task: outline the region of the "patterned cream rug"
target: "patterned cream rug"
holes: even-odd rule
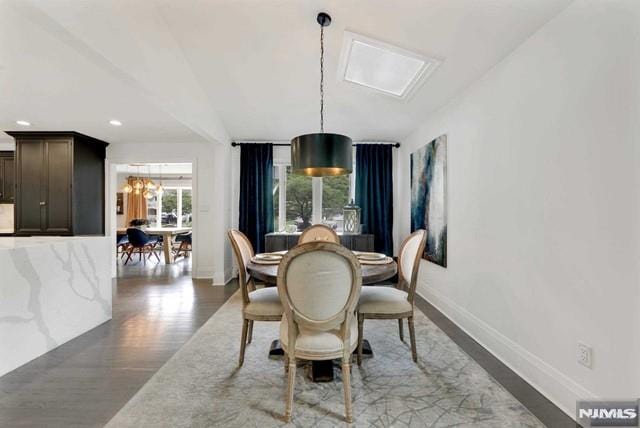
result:
[[[412,363],[407,336],[404,343],[399,340],[396,321],[370,320],[365,321],[365,336],[374,348],[374,358],[364,359],[362,369],[354,364],[352,374],[354,426],[397,427],[539,427],[543,426],[534,416],[420,312],[416,310],[416,329],[419,363]],[[144,386],[109,423],[107,427],[260,427],[283,426],[284,399],[286,384],[283,361],[268,359],[269,344],[278,336],[278,323],[255,322],[253,341],[247,348],[244,366],[238,370],[237,364],[241,327],[241,298],[237,292]],[[291,426],[308,427],[345,426],[342,383],[339,369],[335,381],[330,383],[314,383],[308,380],[303,369],[298,369]]]

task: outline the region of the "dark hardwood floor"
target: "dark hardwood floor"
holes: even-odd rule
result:
[[[118,279],[114,283],[113,319],[6,375],[0,378],[0,427],[96,427],[105,425],[113,416],[237,289],[235,281],[224,287],[212,286],[210,280],[191,280],[190,264],[188,259],[172,265],[149,263],[145,266],[135,263],[119,269]]]

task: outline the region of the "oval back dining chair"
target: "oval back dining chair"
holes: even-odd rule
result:
[[[340,239],[336,232],[331,228],[325,225],[321,224],[317,224],[311,226],[303,231],[298,240],[298,244],[301,244],[309,242],[320,241],[331,242],[335,243],[340,244]]]
[[[398,319],[400,341],[403,341],[403,319],[407,317],[410,336],[413,362],[417,362],[417,352],[415,339],[414,316],[414,299],[420,262],[426,243],[426,231],[421,229],[414,232],[404,240],[400,250],[398,264],[398,283],[396,287],[376,286],[368,286],[363,289],[358,306],[358,354],[357,361],[360,366],[362,362],[363,329],[364,319]]]
[[[231,243],[238,267],[239,277],[239,287],[241,291],[243,307],[242,311],[243,319],[239,360],[239,366],[243,366],[246,345],[252,341],[253,321],[281,321],[283,311],[276,287],[268,287],[256,289],[255,283],[247,271],[247,267],[254,255],[254,251],[251,243],[247,237],[238,230],[232,229],[228,231],[228,236]]]
[[[330,242],[312,242],[297,246],[286,254],[280,264],[278,271],[278,290],[283,307],[284,313],[280,328],[280,340],[286,356],[285,363],[288,367],[288,385],[285,418],[289,421],[291,417],[295,381],[296,359],[313,360],[330,360],[341,358],[345,400],[346,420],[350,423],[352,419],[350,373],[350,358],[357,345],[357,326],[354,312],[359,298],[362,282],[360,266],[357,259],[351,251],[338,244]]]

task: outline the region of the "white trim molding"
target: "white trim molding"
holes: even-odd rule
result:
[[[447,297],[423,283],[418,285],[417,293],[435,307],[467,334],[532,386],[569,416],[575,420],[575,402],[580,399],[597,398],[596,394],[583,387],[570,378],[529,351],[505,336],[477,317]]]

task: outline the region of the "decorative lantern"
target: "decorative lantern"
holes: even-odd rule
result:
[[[360,233],[361,208],[355,205],[353,199],[350,204],[346,205],[343,209],[343,217],[344,225],[343,227],[344,233],[351,233],[353,234]]]

